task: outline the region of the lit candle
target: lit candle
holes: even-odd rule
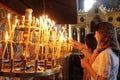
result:
[[[53,37],[53,58],[55,56],[55,52],[56,44],[57,34],[56,36],[57,32],[56,34],[57,29],[56,26],[54,31],[52,31]]]
[[[6,30],[5,35],[5,42],[7,42],[9,38],[8,33]]]
[[[12,14],[8,13],[8,32],[9,30],[8,34],[11,34],[11,24],[10,19],[11,15]]]
[[[36,41],[37,39],[36,44],[36,58],[34,59],[38,60],[40,47],[40,39],[41,33],[40,35],[41,31],[41,27],[39,27],[39,31],[37,35],[37,37]]]
[[[2,57],[3,60],[4,58],[5,52],[7,48],[9,36],[8,38],[8,32],[6,30],[5,37],[5,46],[3,50]]]
[[[61,40],[59,40],[57,48],[57,58],[61,57],[60,56],[61,50]]]
[[[40,15],[40,19],[39,17],[40,21],[39,19],[40,23],[41,33],[41,41],[42,53],[43,55],[44,49],[44,44],[43,46],[44,40],[44,35],[42,34],[44,34],[43,30],[44,32],[43,27],[43,19]]]
[[[10,52],[11,50],[10,55],[11,60],[12,59],[12,55],[11,57],[12,51],[12,33],[11,28],[10,17],[11,17],[9,12],[8,17],[8,30],[9,28],[8,32],[9,30],[8,34],[9,33],[10,45]],[[7,42],[8,42],[8,41],[7,40]],[[6,46],[5,45],[5,47],[6,47]]]
[[[11,52],[10,58],[13,59],[13,48],[12,43],[14,36],[13,38],[15,27],[15,25],[12,25],[12,28],[10,36],[10,54]]]
[[[46,36],[45,43],[45,60],[47,60],[47,56],[49,52],[48,44],[49,38],[49,34],[47,30],[46,31],[45,38]]]
[[[63,34],[60,32],[60,38],[58,44],[58,51],[57,56],[59,59],[61,51],[62,42],[64,38]]]
[[[44,26],[43,24],[45,31],[45,60],[47,60],[47,58],[49,51],[48,43],[49,39],[49,33],[47,21],[48,21],[48,16],[46,14],[45,18],[43,15],[44,19]]]
[[[36,19],[36,25],[34,26],[38,27],[41,27],[39,25],[39,21],[37,17]],[[40,29],[41,28],[39,28],[39,29]]]
[[[42,55],[44,51],[44,43],[43,45],[44,41],[43,34],[43,28],[42,30],[42,35],[41,33],[42,37],[40,38],[42,38],[41,42],[42,46]]]
[[[51,36],[53,36],[52,45],[52,56],[54,59],[54,53],[55,41],[55,35],[53,31],[53,35]]]
[[[16,15],[15,18],[15,24],[14,22],[15,27],[18,26],[18,20]]]

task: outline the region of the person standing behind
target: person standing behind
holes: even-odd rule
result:
[[[88,34],[87,34],[85,38],[85,44],[87,49],[88,47],[89,52],[92,53],[93,53],[97,45],[96,38],[95,40],[94,33],[90,33]],[[90,76],[87,70],[85,68],[84,70],[83,79],[81,80],[90,80]],[[89,63],[90,60],[88,58],[84,57],[85,60]],[[91,53],[91,55],[92,55],[92,54]]]
[[[94,31],[95,29],[95,36],[97,43],[97,47],[94,51],[93,55],[95,55],[92,59],[92,63],[90,64],[86,61],[83,59],[81,59],[81,63],[82,67],[86,69],[90,74],[91,76],[91,80],[117,80],[117,76],[119,67],[119,62],[120,48],[117,38],[117,34],[115,29],[113,25],[111,23],[107,22],[101,22],[96,25]],[[83,44],[79,44],[73,40],[72,39],[73,45],[73,47],[80,50],[83,53],[89,58],[87,54],[88,53],[90,52],[86,49],[86,47],[85,49]]]

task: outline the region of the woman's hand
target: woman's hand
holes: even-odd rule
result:
[[[81,50],[81,48],[85,47],[83,46],[85,45],[74,40],[72,40],[72,44],[75,49]]]
[[[88,61],[85,60],[87,59],[81,59],[81,67],[86,69],[89,65]]]
[[[77,41],[73,40],[72,39],[72,44],[74,48],[78,49],[79,47],[79,43]]]

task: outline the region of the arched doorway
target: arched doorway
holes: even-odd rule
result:
[[[77,29],[75,28],[73,28],[72,34],[72,38],[77,41]]]
[[[80,42],[85,43],[85,28],[83,27],[81,28],[80,29]]]

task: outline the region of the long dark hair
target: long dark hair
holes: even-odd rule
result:
[[[87,33],[85,40],[86,44],[88,47],[88,48],[92,50],[93,53],[94,49],[96,49],[97,43],[97,42],[94,36],[94,33],[89,33],[88,35]]]
[[[120,53],[120,48],[117,38],[117,34],[115,29],[113,25],[114,24],[112,24],[108,22],[100,22],[102,23],[98,23],[95,27],[94,25],[94,30],[98,32],[99,32],[100,36],[101,36],[100,41],[100,45],[96,46],[99,47],[101,47],[103,49],[110,47],[111,49],[117,53]]]

